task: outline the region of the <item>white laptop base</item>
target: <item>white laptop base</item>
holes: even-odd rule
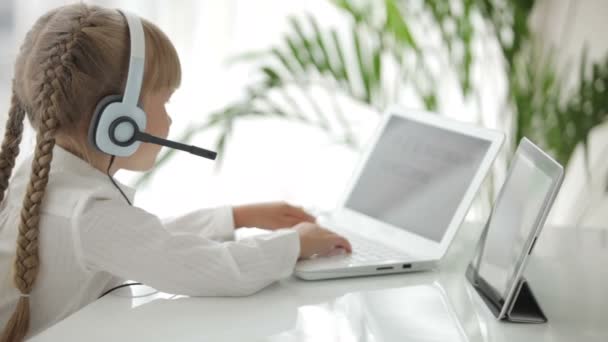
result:
[[[328,257],[320,257],[300,261],[297,265],[295,275],[303,279],[312,280],[351,277],[380,274],[386,274],[412,272],[433,269],[438,260],[423,260],[425,257],[416,256],[406,253],[403,248],[399,248],[382,240],[356,233],[340,227],[330,220],[324,220],[320,218],[319,223],[323,226],[347,238],[352,245],[353,254],[345,253]]]

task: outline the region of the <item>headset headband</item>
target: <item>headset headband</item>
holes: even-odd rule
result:
[[[134,107],[138,105],[143,79],[145,60],[145,38],[142,24],[140,18],[125,11],[119,10],[120,13],[126,18],[129,30],[130,44],[130,58],[126,84],[124,94],[122,101],[124,104]]]

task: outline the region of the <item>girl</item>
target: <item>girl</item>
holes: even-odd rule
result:
[[[133,156],[115,159],[96,150],[87,142],[87,132],[95,106],[104,96],[123,93],[129,57],[129,31],[124,16],[116,10],[78,4],[53,10],[40,18],[26,36],[15,65],[15,75],[9,116],[0,155],[0,322],[2,329],[1,341],[19,341],[44,329],[98,298],[102,293],[127,279],[134,279],[166,292],[195,296],[231,296],[248,295],[291,273],[297,259],[332,253],[339,248],[351,251],[348,241],[316,225],[313,218],[302,210],[283,203],[263,204],[197,211],[180,218],[162,221],[154,215],[129,205],[135,191],[123,185],[113,186],[112,175],[119,169],[146,171],[152,167],[160,147],[143,143]],[[176,51],[166,36],[150,22],[143,20],[146,50],[143,85],[140,100],[148,117],[146,132],[166,138],[171,121],[165,110],[165,104],[179,85],[181,72]],[[37,134],[35,152],[16,172],[9,186],[8,182],[17,156],[26,113]],[[216,241],[231,238],[235,228],[253,226],[277,231],[260,237],[236,241]]]

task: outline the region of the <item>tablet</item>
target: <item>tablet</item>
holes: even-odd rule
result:
[[[520,143],[514,156],[507,176],[495,203],[493,210],[487,222],[476,265],[477,275],[477,285],[485,287],[484,292],[500,309],[497,318],[502,319],[509,309],[522,284],[521,279],[528,255],[531,253],[563,179],[563,167],[525,137]]]

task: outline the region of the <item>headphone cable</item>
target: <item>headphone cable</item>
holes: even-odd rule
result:
[[[106,173],[108,177],[112,183],[119,191],[128,204],[132,206],[132,204],[122,190],[117,184],[113,178],[110,174],[110,169],[113,164],[115,157],[114,155],[111,155],[110,161]],[[103,297],[107,294],[117,289],[124,287],[136,285],[142,285],[142,283],[126,283],[128,284],[124,284],[116,286],[108,290],[98,297],[98,299]]]
[[[117,184],[113,178],[110,174],[110,170],[112,165],[113,165],[115,157],[114,155],[111,155],[110,161],[106,173],[108,177],[112,183],[119,191],[123,197],[130,206],[132,206],[132,204],[123,191]]]
[[[142,283],[136,282],[134,283],[127,283],[116,286],[108,290],[98,297],[98,299],[99,299],[110,293],[115,290],[120,288],[137,285],[143,285]]]

